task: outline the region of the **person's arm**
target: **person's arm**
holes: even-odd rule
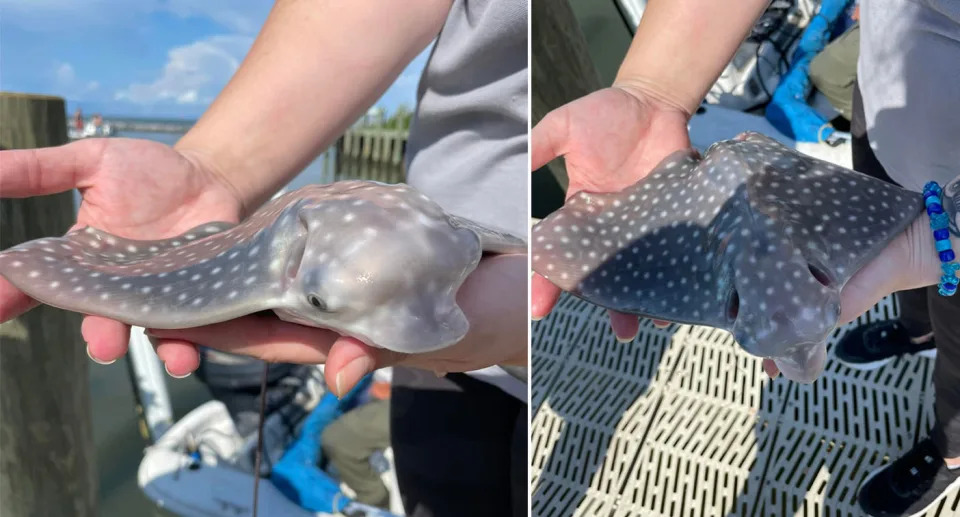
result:
[[[216,172],[232,186],[243,203],[244,216],[248,215],[299,172],[375,102],[415,56],[438,35],[450,8],[451,0],[420,0],[408,2],[385,2],[374,0],[330,1],[278,0],[246,58],[228,84],[192,129],[174,147]]]
[[[717,79],[758,18],[769,4],[770,0],[741,0],[730,2],[719,2],[715,0],[651,0],[646,7],[631,45],[615,79],[614,86],[630,89],[635,88],[690,115],[694,113],[711,86]]]

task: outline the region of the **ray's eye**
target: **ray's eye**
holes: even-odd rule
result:
[[[310,294],[308,298],[309,303],[316,308],[322,311],[326,311],[327,307],[323,300],[321,300],[318,296]]]

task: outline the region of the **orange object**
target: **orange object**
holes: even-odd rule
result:
[[[371,396],[380,399],[389,399],[391,387],[390,383],[382,381],[374,381],[371,386],[369,392]]]

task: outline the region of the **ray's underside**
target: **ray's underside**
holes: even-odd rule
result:
[[[649,176],[617,193],[580,193],[534,227],[532,237],[533,269],[563,289],[599,305],[619,311],[678,322],[707,325],[733,331],[741,344],[755,351],[783,350],[814,338],[836,324],[840,288],[922,212],[922,197],[918,194],[795,151],[766,136],[750,133],[712,145],[701,158],[690,152],[678,152],[665,159]]]

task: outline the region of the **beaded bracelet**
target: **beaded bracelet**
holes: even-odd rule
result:
[[[926,211],[930,219],[930,226],[933,231],[936,249],[941,263],[942,274],[939,284],[939,294],[943,296],[951,296],[957,291],[957,287],[960,280],[955,273],[960,269],[960,264],[954,262],[956,255],[951,248],[948,217],[942,206],[942,190],[937,182],[931,181],[926,184],[923,189],[923,194]]]

